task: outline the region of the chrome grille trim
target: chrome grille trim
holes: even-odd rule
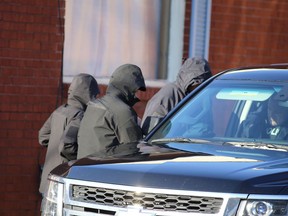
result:
[[[81,215],[85,212],[94,215],[115,215],[117,211],[123,210],[125,211],[128,209],[135,207],[131,205],[109,205],[92,201],[81,200],[83,196],[80,191],[80,197],[76,197],[72,190],[73,186],[81,188],[81,190],[85,188],[97,188],[115,191],[123,191],[131,193],[135,192],[149,195],[162,194],[169,197],[172,196],[178,196],[181,201],[185,202],[189,197],[197,198],[206,197],[210,202],[215,198],[217,206],[220,199],[222,204],[217,211],[213,209],[214,213],[209,212],[209,210],[198,212],[180,210],[178,211],[167,209],[163,210],[160,204],[160,209],[146,209],[136,204],[137,208],[141,209],[140,211],[144,213],[153,213],[157,216],[186,216],[190,215],[205,216],[223,216],[226,210],[227,204],[230,199],[236,199],[238,200],[247,198],[247,194],[239,194],[217,193],[195,191],[173,190],[167,189],[147,188],[132,186],[118,185],[94,182],[75,180],[62,178],[65,185],[64,200],[64,210],[67,216],[70,215],[68,212],[73,211],[73,215]],[[77,213],[79,214],[75,214],[75,208]]]
[[[140,206],[144,209],[158,211],[189,212],[211,214],[216,214],[219,212],[223,202],[223,198],[215,197],[192,196],[172,194],[154,193],[146,193],[148,192],[139,193],[134,191],[130,191],[118,189],[112,189],[100,187],[92,187],[77,185],[71,185],[72,193],[71,199],[75,201],[82,202],[92,203],[124,208],[127,208],[127,206]]]

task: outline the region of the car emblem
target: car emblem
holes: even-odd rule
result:
[[[116,216],[156,216],[156,214],[154,213],[150,213],[142,212],[143,208],[139,206],[128,206],[127,209],[117,211],[115,215]]]

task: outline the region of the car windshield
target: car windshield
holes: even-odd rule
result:
[[[186,103],[170,118],[165,120],[164,124],[153,133],[148,139],[148,143],[162,142],[170,140],[180,142],[193,142],[198,140],[225,143],[244,145],[246,141],[250,145],[252,143],[288,145],[287,141],[288,133],[288,108],[287,85],[281,82],[273,83],[265,82],[239,81],[215,80],[206,87]]]

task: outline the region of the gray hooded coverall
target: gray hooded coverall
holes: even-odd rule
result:
[[[141,125],[144,135],[147,135],[159,121],[166,116],[166,114],[176,106],[189,92],[188,88],[202,83],[204,81],[212,76],[209,64],[204,58],[198,57],[190,58],[185,60],[178,73],[176,81],[168,84],[160,89],[148,102],[145,109],[142,120]]]
[[[109,155],[118,154],[127,151],[131,148],[136,148],[134,143],[142,138],[142,132],[140,127],[137,123],[137,114],[132,107],[139,100],[135,95],[138,89],[145,92],[146,88],[143,76],[141,70],[138,66],[130,64],[126,64],[119,67],[113,72],[108,85],[106,93],[102,98],[90,101],[81,123],[78,135],[78,143],[79,145],[77,158],[81,158],[92,154],[104,157]]]
[[[94,77],[88,74],[78,74],[73,79],[68,90],[68,98],[67,103],[62,105],[55,110],[45,122],[39,131],[39,143],[43,146],[47,147],[47,150],[39,189],[40,193],[45,193],[47,185],[47,178],[50,171],[62,163],[71,160],[76,159],[78,146],[77,141],[77,135],[80,124],[82,118],[88,102],[96,97],[99,92],[98,84]]]

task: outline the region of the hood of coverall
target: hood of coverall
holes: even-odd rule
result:
[[[85,110],[89,101],[95,99],[96,97],[100,92],[97,81],[96,80],[92,75],[83,73],[80,73],[74,77],[69,87],[68,92],[68,99],[67,103],[70,105],[75,106],[84,110]]]
[[[288,97],[287,90],[288,92],[288,87],[284,87],[280,92],[276,93],[273,94],[270,98],[268,102],[268,119],[271,126],[283,126],[287,127],[288,117]]]
[[[212,76],[212,74],[208,61],[201,57],[196,57],[192,58],[187,58],[181,67],[179,72],[177,76],[176,83],[182,90],[186,95],[189,86],[192,85],[192,86],[200,84],[204,81]]]
[[[135,95],[138,90],[142,91],[146,91],[146,87],[144,79],[142,73],[141,69],[137,66],[132,64],[124,64],[116,69],[111,76],[107,91],[111,93],[117,91],[121,94],[120,96],[123,100],[126,103],[130,106],[132,106],[139,101],[140,101]]]

